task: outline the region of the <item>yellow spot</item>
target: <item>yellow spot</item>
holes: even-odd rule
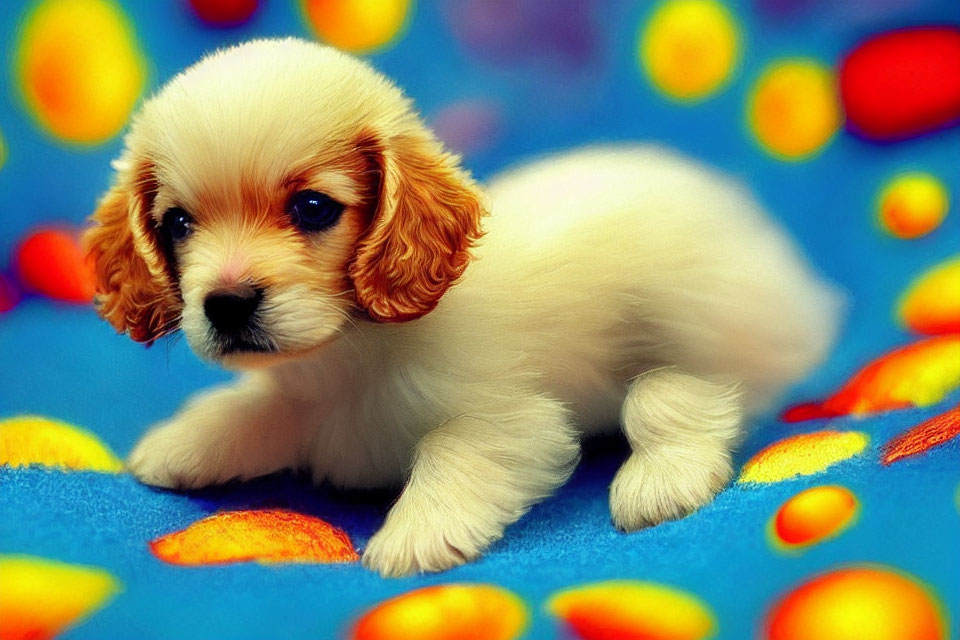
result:
[[[718,90],[730,79],[738,57],[738,30],[733,17],[723,5],[714,0],[668,0],[657,8],[642,30],[639,45],[639,54],[642,65],[656,88],[671,98],[691,102],[703,99]]]
[[[833,136],[842,123],[842,116],[838,101],[833,74],[828,68],[813,60],[796,59],[779,61],[767,67],[756,82],[748,101],[748,125],[765,151],[784,160],[800,160],[810,156],[822,148]]]
[[[73,470],[85,470],[105,472],[118,472],[122,470],[122,462],[94,435],[78,427],[59,421],[37,416],[21,416],[0,421],[0,465],[19,467],[36,464]]]
[[[419,640],[512,640],[520,635],[526,626],[528,617],[526,606],[515,594],[497,586],[482,584],[447,584],[418,589],[383,602],[365,613],[355,624],[350,636],[351,640],[394,640],[402,638],[415,638]]]
[[[956,257],[933,268],[914,282],[903,297],[900,304],[900,318],[904,325],[916,332],[927,334],[960,333],[960,257]]]
[[[160,559],[173,564],[192,566],[254,561],[267,563],[296,562],[335,563],[357,561],[359,557],[348,535],[343,531],[316,517],[280,509],[230,511],[217,513],[192,524],[186,529],[168,534],[150,542],[151,551]]]
[[[908,639],[946,640],[947,634],[942,606],[926,588],[910,576],[881,567],[853,567],[834,570],[806,582],[788,594],[774,606],[767,618],[762,636],[766,640],[904,640]]]
[[[305,17],[318,38],[338,48],[353,52],[370,52],[381,48],[395,39],[406,27],[411,11],[411,0],[301,0]]]
[[[788,550],[806,547],[838,535],[849,527],[855,520],[858,510],[858,502],[855,495],[847,488],[840,486],[818,486],[800,492],[789,499],[780,507],[770,523],[770,532],[775,547]]]
[[[949,206],[948,192],[942,182],[930,174],[916,172],[901,175],[893,179],[882,189],[877,201],[877,214],[881,225],[887,232],[896,237],[906,239],[916,238],[928,234],[941,224],[947,213]]]
[[[112,0],[43,0],[29,13],[17,49],[17,73],[19,86],[30,112],[44,128],[54,135],[72,142],[94,144],[110,139],[124,126],[144,84],[146,72],[145,63],[137,47],[132,29],[122,12]]]
[[[562,591],[551,597],[546,606],[552,614],[564,620],[576,636],[585,640],[616,638],[641,638],[647,640],[700,640],[713,636],[716,627],[712,613],[702,601],[692,595],[676,589],[655,583],[625,580],[603,582]]]
[[[41,640],[53,638],[67,628],[77,624],[102,607],[120,590],[120,585],[112,575],[102,569],[73,565],[24,555],[0,555],[0,574],[3,586],[0,602],[0,640]]]
[[[850,458],[862,452],[869,442],[868,436],[861,432],[818,431],[818,432],[795,435],[770,445],[756,454],[744,465],[739,481],[765,483],[776,482],[797,476],[816,474],[839,462]]]
[[[0,169],[4,165],[6,158],[6,146],[4,138],[0,130]]]

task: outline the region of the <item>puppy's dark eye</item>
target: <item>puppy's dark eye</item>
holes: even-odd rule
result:
[[[164,214],[161,226],[161,230],[168,239],[173,242],[180,242],[192,233],[194,220],[190,214],[181,208],[175,207],[167,210]]]
[[[344,209],[344,205],[334,200],[325,194],[310,190],[296,192],[289,200],[287,210],[293,224],[303,231],[312,232],[324,230],[336,223]]]

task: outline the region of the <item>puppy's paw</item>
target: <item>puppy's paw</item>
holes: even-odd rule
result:
[[[618,472],[610,488],[610,508],[613,521],[619,529],[629,532],[683,517],[711,501],[731,479],[733,472],[729,451],[670,450],[665,448],[658,452],[633,453]]]
[[[428,572],[439,572],[464,564],[478,557],[481,551],[471,543],[462,541],[453,542],[451,533],[444,530],[444,525],[436,526],[438,522],[414,521],[391,513],[384,525],[370,540],[362,556],[363,565],[385,577],[399,577]]]
[[[126,466],[132,475],[145,484],[157,487],[173,489],[194,489],[218,483],[220,474],[213,457],[198,444],[181,423],[174,421],[153,428],[139,441],[127,459]]]

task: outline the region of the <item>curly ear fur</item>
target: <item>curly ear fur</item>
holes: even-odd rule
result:
[[[174,330],[178,321],[182,303],[170,276],[168,268],[146,214],[144,199],[149,197],[149,193],[135,191],[121,180],[105,195],[91,219],[95,224],[86,231],[83,241],[94,267],[96,283],[96,303],[98,311],[118,332],[126,333],[135,341],[151,344],[158,338]],[[136,183],[143,189],[145,181],[142,177]]]
[[[378,167],[380,179],[376,210],[368,230],[359,242],[355,257],[349,269],[358,302],[370,317],[380,322],[398,322],[416,319],[432,310],[446,291],[463,272],[470,258],[470,249],[482,234],[480,223],[487,211],[481,193],[469,175],[458,166],[458,157],[445,152],[438,141],[425,132],[396,138],[386,143],[378,139],[363,141],[358,145]]]

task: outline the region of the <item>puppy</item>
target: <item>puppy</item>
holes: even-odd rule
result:
[[[191,489],[291,468],[308,468],[316,480],[347,487],[405,487],[363,555],[363,564],[388,576],[443,570],[476,558],[534,503],[549,495],[567,479],[578,458],[580,436],[620,424],[633,450],[609,490],[613,522],[627,532],[682,516],[707,503],[732,478],[731,453],[748,413],[765,408],[782,388],[818,363],[832,339],[837,318],[835,299],[743,188],[666,150],[634,145],[592,148],[544,159],[494,179],[484,193],[423,124],[402,91],[365,63],[319,44],[287,39],[254,41],[212,54],[171,80],[133,119],[111,189],[101,201],[85,239],[95,263],[99,311],[117,330],[148,344],[180,327],[197,356],[245,372],[235,384],[197,395],[174,417],[150,429],[128,457],[129,470],[150,486]]]

